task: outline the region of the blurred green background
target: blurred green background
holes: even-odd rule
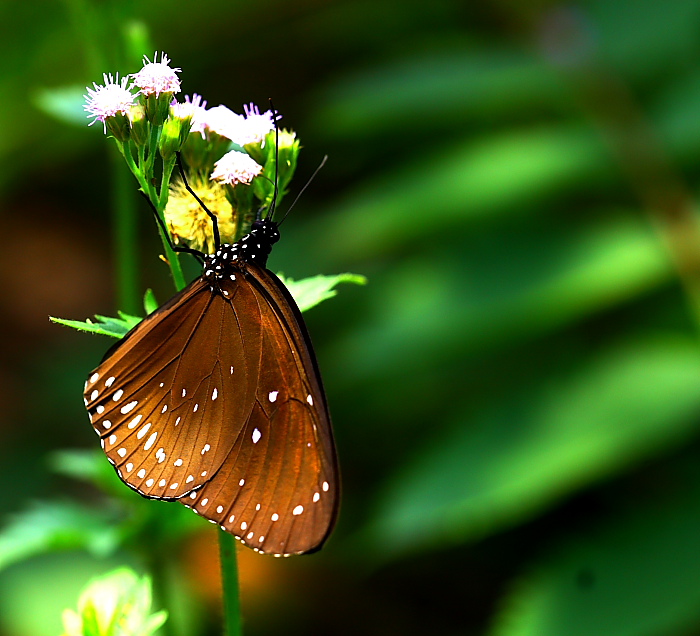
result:
[[[81,398],[83,380],[111,343],[49,324],[47,315],[78,319],[115,312],[110,204],[114,187],[114,153],[97,126],[60,121],[46,114],[47,100],[61,103],[59,89],[87,86],[107,72],[139,70],[140,58],[123,43],[141,41],[168,54],[182,70],[183,94],[201,93],[211,106],[273,101],[304,144],[296,181],[299,189],[326,153],[330,159],[285,224],[269,266],[294,278],[350,271],[368,276],[368,287],[344,286],[337,297],[307,314],[331,406],[345,484],[339,525],[322,553],[281,560],[240,553],[246,634],[639,636],[700,634],[700,241],[695,209],[700,175],[700,4],[693,0],[589,0],[576,3],[514,0],[403,0],[113,1],[0,2],[0,200],[2,206],[0,419],[0,635],[47,636],[60,633],[60,616],[89,578],[122,563],[157,572],[156,594],[170,599],[172,635],[205,636],[219,632],[215,532],[209,524],[115,487],[112,497],[65,473],[80,473],[80,454],[56,459],[55,450],[96,448]],[[141,288],[153,287],[162,302],[172,293],[149,212],[141,208]],[[189,528],[171,539],[166,563],[151,560],[170,517]],[[166,515],[150,536],[142,515]],[[129,535],[129,518],[142,525]]]

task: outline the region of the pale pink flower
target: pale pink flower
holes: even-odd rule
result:
[[[242,145],[239,141],[242,135],[245,124],[245,118],[241,115],[235,113],[227,107],[223,105],[219,105],[206,111],[204,119],[206,128],[219,135],[225,137]]]
[[[248,105],[244,105],[245,119],[245,132],[250,140],[244,143],[258,142],[262,141],[268,133],[275,128],[275,120],[281,119],[281,115],[276,115],[270,110],[261,114],[257,106],[252,103]]]
[[[182,119],[192,116],[191,132],[199,132],[203,137],[206,125],[206,106],[207,102],[203,100],[201,96],[195,93],[191,97],[185,96],[185,101],[181,103],[174,100],[171,105],[171,109],[173,116]]]
[[[232,150],[225,154],[220,160],[215,163],[214,170],[209,178],[222,184],[235,185],[239,183],[248,184],[252,181],[255,176],[259,175],[263,168],[247,154],[236,150]]]
[[[106,134],[106,118],[113,117],[119,113],[127,116],[136,96],[130,92],[127,77],[120,79],[118,73],[114,77],[110,74],[103,74],[104,86],[93,83],[94,88],[86,87],[87,95],[83,95],[86,100],[84,110],[88,112],[88,117],[95,117],[88,125],[92,125],[97,121],[102,122]]]
[[[170,68],[170,60],[164,52],[161,53],[161,61],[157,62],[157,51],[152,62],[144,55],[144,66],[138,73],[132,74],[134,85],[140,89],[140,93],[146,96],[154,94],[158,97],[162,93],[176,93],[180,92],[180,81],[176,74],[182,70],[179,68]]]
[[[251,143],[259,143],[264,139],[268,132],[274,129],[274,116],[271,110],[261,114],[254,104],[244,106],[245,116],[236,113],[223,105],[212,108],[206,111],[205,122],[208,129],[228,139],[241,146]]]

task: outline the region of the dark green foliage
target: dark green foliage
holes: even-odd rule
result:
[[[284,562],[257,589],[242,576],[246,633],[543,636],[681,636],[697,632],[700,553],[700,351],[691,266],[680,283],[677,237],[700,259],[700,240],[678,211],[694,207],[700,169],[700,6],[693,0],[586,0],[573,6],[496,0],[417,2],[346,0],[330,3],[204,1],[196,5],[161,0],[147,3],[106,3],[95,28],[109,50],[106,70],[82,53],[96,38],[63,11],[81,3],[6,4],[18,26],[0,57],[0,93],[6,96],[2,181],[9,235],[4,242],[34,256],[45,251],[42,228],[62,246],[61,259],[80,253],[100,275],[99,285],[63,275],[51,260],[41,274],[65,290],[65,304],[52,300],[26,262],[14,257],[3,280],[24,282],[5,296],[8,363],[0,369],[0,386],[16,387],[0,447],[8,539],[13,561],[49,549],[112,547],[150,569],[151,552],[187,555],[188,538],[202,521],[178,506],[145,502],[77,456],[60,464],[91,482],[55,479],[38,461],[50,449],[94,446],[96,440],[79,414],[83,376],[104,352],[93,338],[68,360],[65,338],[87,338],[55,327],[38,339],[30,328],[32,312],[73,317],[117,313],[108,297],[109,205],[105,145],[99,130],[70,127],[72,87],[139,63],[133,55],[120,67],[115,52],[136,16],[150,29],[151,41],[191,74],[210,105],[272,100],[304,144],[288,202],[327,153],[330,160],[285,222],[269,266],[299,279],[336,271],[360,272],[372,282],[365,287],[346,286],[338,297],[307,314],[335,421],[345,494],[338,528],[322,553]],[[172,293],[148,210],[142,208],[141,287],[152,286],[161,302]],[[0,635],[14,636],[38,592],[25,583],[13,616],[0,615]],[[199,620],[187,636],[219,633],[215,622]],[[2,573],[9,582],[13,573],[34,572],[30,560]],[[56,634],[61,626],[55,615],[42,634]],[[32,308],[24,302],[30,293],[43,303]],[[40,527],[23,542],[22,527]],[[21,225],[25,211],[41,222]],[[54,501],[35,508],[27,499]],[[62,111],[61,122],[42,113]]]

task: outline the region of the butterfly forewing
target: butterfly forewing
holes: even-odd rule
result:
[[[229,454],[241,427],[248,417],[255,399],[255,380],[259,374],[259,355],[245,353],[259,350],[261,334],[256,298],[244,287],[236,293],[244,309],[237,320],[231,321],[231,304],[221,296],[212,294],[206,284],[198,279],[163,308],[145,319],[112,350],[87,381],[85,397],[93,426],[102,439],[103,448],[125,482],[145,495],[160,498],[177,498],[206,483],[221,466]]]
[[[228,459],[219,472],[200,490],[183,499],[183,503],[238,537],[246,544],[262,552],[274,554],[290,554],[307,552],[319,548],[331,530],[336,515],[338,491],[337,470],[328,414],[320,381],[304,329],[281,283],[267,271],[251,267],[248,274],[252,288],[258,296],[263,338],[259,380],[255,405]]]

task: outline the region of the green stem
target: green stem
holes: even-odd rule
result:
[[[149,166],[144,164],[142,153],[139,151],[139,165],[136,165],[128,144],[122,144],[118,142],[117,145],[129,168],[137,180],[141,189],[153,203],[160,218],[164,221],[164,211],[168,195],[167,184],[174,165],[174,159],[169,166],[164,164],[161,185],[161,192],[159,193],[153,184],[146,180],[143,174],[149,174]],[[175,286],[178,292],[185,287],[186,283],[177,253],[172,250],[168,240],[159,224],[159,233],[167,261],[170,268]]]
[[[161,238],[165,252],[166,258],[170,267],[176,289],[179,291],[183,289],[186,284],[179,259],[179,255],[171,249],[169,240],[164,234],[163,230],[159,226]],[[170,179],[175,163],[175,158],[163,162],[162,170],[160,191],[155,201],[156,208],[161,219],[165,220],[164,210],[167,204],[169,193],[168,187]]]
[[[232,535],[220,530],[219,535],[220,561],[222,583],[223,601],[224,635],[229,636],[243,636],[240,601],[235,539]]]
[[[113,189],[112,194],[112,204],[113,248],[116,265],[116,295],[117,307],[129,314],[136,315],[140,312],[138,269],[138,253],[137,218],[136,209],[129,174],[124,168],[118,155],[110,151]]]

